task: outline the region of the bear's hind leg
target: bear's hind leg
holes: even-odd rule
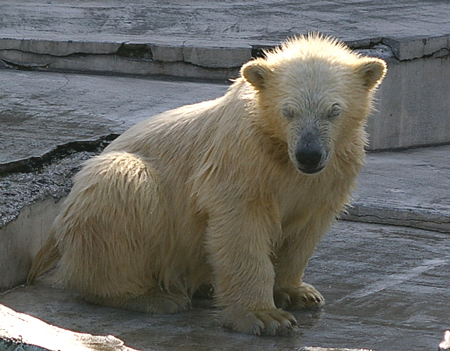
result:
[[[178,311],[188,306],[188,299],[180,294],[166,295],[154,288],[159,284],[154,280],[160,265],[157,255],[160,237],[159,233],[164,232],[160,221],[164,216],[164,204],[160,190],[158,172],[138,156],[124,152],[115,152],[100,155],[89,160],[77,176],[74,186],[53,226],[56,240],[61,257],[58,273],[60,279],[80,292],[81,296],[92,302],[115,307],[153,313]]]

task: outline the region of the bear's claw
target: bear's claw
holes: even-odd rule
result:
[[[243,316],[239,313],[235,314],[225,322],[225,326],[226,326],[236,331],[256,335],[265,335],[270,336],[290,334],[298,330],[298,323],[293,315],[281,309],[272,308],[274,309],[250,311]]]
[[[319,291],[316,290],[313,286],[309,284],[304,283],[299,287],[279,288],[275,289],[274,294],[275,305],[279,308],[283,308],[291,310],[297,310],[307,308],[314,308],[324,306],[325,300]]]

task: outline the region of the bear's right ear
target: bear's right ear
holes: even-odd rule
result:
[[[387,70],[387,65],[385,61],[377,58],[368,57],[363,59],[357,68],[358,74],[362,76],[364,83],[365,87],[366,87],[370,90],[377,87],[381,82],[386,74]]]
[[[256,89],[261,90],[265,88],[266,84],[265,84],[268,76],[271,70],[265,61],[266,60],[258,59],[249,62],[244,65],[241,70],[241,74],[249,83],[253,85]]]

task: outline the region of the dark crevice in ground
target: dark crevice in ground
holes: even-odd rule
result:
[[[40,156],[36,157],[31,157],[6,163],[0,164],[0,177],[3,176],[14,173],[25,173],[38,171],[50,163],[63,158],[74,153],[86,151],[87,152],[99,152],[105,148],[108,144],[119,136],[119,134],[112,133],[101,137],[95,140],[75,141],[56,146],[56,147]]]
[[[0,165],[0,228],[10,222],[16,219],[22,209],[26,206],[48,198],[59,199],[67,195],[71,188],[73,176],[80,170],[83,163],[90,158],[101,153],[106,146],[119,135],[111,134],[102,137],[96,140],[72,142],[59,146],[39,157],[34,157],[6,164]]]

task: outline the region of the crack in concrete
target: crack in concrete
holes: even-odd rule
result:
[[[85,151],[90,152],[102,150],[112,141],[120,135],[112,132],[111,134],[105,135],[93,140],[77,141],[73,141],[59,145],[39,156],[35,156],[14,161],[0,164],[0,176],[4,176],[9,174],[21,172],[22,173],[33,172],[39,170],[45,165],[50,163],[55,160],[61,159],[73,153]]]

